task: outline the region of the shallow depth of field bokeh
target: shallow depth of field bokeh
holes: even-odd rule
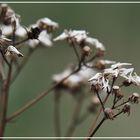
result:
[[[35,4],[9,4],[14,10],[22,16],[22,23],[25,25],[29,25],[34,23],[40,18],[44,17],[48,17],[53,20],[59,23],[60,27],[55,33],[54,36],[55,37],[61,33],[65,29],[82,29],[88,31],[90,34],[90,36],[98,38],[105,46],[107,50],[105,57],[107,59],[113,60],[121,62],[128,62],[133,63],[136,72],[140,75],[140,15],[139,17],[140,9],[140,4],[46,4]],[[9,102],[9,106],[8,115],[23,105],[28,101],[46,89],[47,89],[51,82],[51,76],[62,71],[67,67],[69,63],[74,62],[76,58],[75,57],[71,48],[64,42],[56,42],[52,48],[46,48],[42,47],[35,52],[14,83],[11,87],[10,97]],[[53,97],[53,93],[51,93],[43,99],[38,103],[25,112],[14,121],[8,124],[6,130],[5,136],[55,136],[54,131],[53,109],[54,107]],[[96,136],[140,136],[139,129],[140,131],[140,126],[139,122],[140,114],[139,109],[140,105],[133,105],[131,114],[129,118],[124,115],[119,117],[113,121],[107,120],[104,124],[96,134]],[[74,106],[74,101],[72,97],[66,93],[61,100],[61,124],[63,135],[71,120],[72,111]],[[87,120],[77,127],[74,136],[86,136],[92,123],[95,117],[91,115]],[[124,89],[125,94],[129,94],[136,90],[139,94],[140,92],[138,88],[132,87],[134,88],[128,88],[129,90]]]

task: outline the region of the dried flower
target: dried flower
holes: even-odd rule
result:
[[[133,64],[129,63],[122,63],[118,62],[118,63],[112,65],[111,68],[113,69],[117,69],[118,68],[119,69],[123,67],[124,66],[129,66]]]
[[[88,46],[93,46],[99,50],[104,52],[105,50],[105,49],[104,45],[100,42],[97,40],[99,39],[88,37],[86,38],[85,39],[85,44],[90,45]]]
[[[130,111],[131,107],[130,103],[126,103],[123,107],[122,109],[123,113],[127,113],[129,117],[130,114]]]
[[[105,113],[105,117],[108,119],[113,120],[114,114],[113,110],[110,108],[105,108],[104,113]]]
[[[139,94],[138,93],[134,93],[130,96],[129,97],[129,101],[132,103],[138,103],[139,101]]]
[[[28,41],[27,43],[31,48],[35,48],[38,44],[39,46],[39,42],[40,43],[47,47],[51,47],[53,45],[51,41],[51,35],[47,34],[47,32],[45,31],[43,31],[39,34],[38,39],[33,39]]]
[[[57,23],[46,17],[45,18],[39,19],[37,22],[38,27],[42,30],[47,30],[48,33],[51,33],[52,32],[59,27],[58,23]]]
[[[115,62],[116,61],[104,60],[100,59],[102,60],[98,60],[96,63],[96,67],[99,69],[105,69],[105,66],[109,64],[114,64]]]
[[[112,93],[116,95],[115,96],[119,99],[120,99],[124,96],[122,92],[121,91],[119,86],[113,86],[113,90]]]
[[[102,89],[103,91],[103,89],[108,90],[110,89],[109,80],[107,78],[106,79],[102,73],[97,73],[97,74],[93,76],[93,77],[88,80],[91,84],[93,90],[94,89],[96,91],[98,91]]]
[[[16,55],[20,57],[23,57],[23,54],[18,51],[14,46],[8,46],[8,48],[6,50],[5,55],[7,56],[12,55]]]

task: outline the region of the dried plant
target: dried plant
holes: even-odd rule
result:
[[[54,101],[55,105],[54,110],[54,116],[55,132],[57,137],[62,137],[60,118],[60,99],[64,90],[71,94],[76,102],[69,128],[66,131],[65,137],[66,136],[68,140],[73,134],[78,125],[87,119],[90,114],[96,115],[96,118],[91,128],[87,137],[88,140],[95,135],[97,131],[106,120],[113,120],[122,114],[127,114],[129,117],[131,110],[131,105],[138,103],[139,98],[139,94],[134,92],[131,96],[127,97],[125,93],[122,91],[122,87],[130,88],[131,85],[140,86],[140,77],[134,71],[134,69],[130,63],[122,63],[103,59],[106,50],[103,44],[97,39],[89,36],[89,33],[84,30],[64,30],[64,32],[57,37],[53,39],[53,32],[59,28],[59,24],[46,17],[38,20],[35,24],[26,27],[21,24],[21,17],[10,7],[6,4],[0,4],[0,19],[1,23],[0,40],[0,82],[1,80],[0,88],[1,92],[0,97],[0,137],[3,137],[7,123],[9,123],[42,99],[43,97],[47,96],[50,92],[54,91]],[[8,102],[8,98],[10,90],[10,87],[20,73],[22,69],[32,54],[40,45],[40,44],[46,47],[52,47],[56,41],[65,41],[73,51],[78,61],[67,67],[62,73],[58,74],[54,74],[52,77],[52,83],[50,87],[46,91],[41,93],[28,102],[22,107],[9,116],[7,116]],[[81,114],[82,105],[87,97],[90,103],[85,112],[85,114]],[[22,48],[28,45],[28,50],[27,54],[22,54]],[[97,125],[98,116],[102,116],[102,118]],[[109,98],[111,98],[111,102],[107,103]]]

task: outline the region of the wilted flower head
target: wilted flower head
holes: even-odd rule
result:
[[[18,51],[14,46],[8,46],[8,48],[6,50],[5,55],[7,56],[12,55],[16,55],[20,57],[23,57],[23,54]]]
[[[109,80],[108,79],[104,77],[103,73],[97,73],[97,74],[93,76],[93,77],[88,80],[88,82],[92,83],[91,84],[91,86],[95,91],[104,90],[102,89],[109,90],[110,89]]]

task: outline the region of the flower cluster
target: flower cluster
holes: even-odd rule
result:
[[[80,46],[80,47],[83,51],[84,52],[88,54],[92,51],[91,50],[90,47],[94,47],[98,50],[98,54],[101,55],[103,55],[105,50],[105,49],[104,45],[100,42],[99,43],[98,39],[94,38],[88,36],[88,32],[87,32],[84,30],[63,30],[65,31],[53,40],[56,41],[60,41],[65,40],[71,45],[76,45]]]
[[[124,98],[124,95],[121,89],[122,86],[129,86],[132,84],[138,86],[140,86],[140,76],[139,76],[134,72],[134,68],[131,67],[129,67],[133,65],[130,63],[119,63],[121,62],[112,64],[110,68],[107,68],[103,70],[103,72],[96,73],[93,77],[88,80],[90,82],[91,86],[94,91],[98,96],[96,97],[98,97],[103,109],[104,113],[106,119],[110,119],[113,120],[114,118],[122,113],[127,113],[129,116],[130,112],[130,104],[138,103],[139,98],[139,94],[137,93],[133,93],[133,94],[129,96],[127,100],[122,102],[121,104],[117,104],[120,100]],[[103,90],[107,93],[107,97],[111,95],[115,96],[114,97],[112,105],[112,107],[107,107],[107,109],[104,105],[103,100],[101,100],[101,95],[99,95],[99,92],[102,92]],[[120,77],[124,80],[123,81],[120,85],[120,86],[115,85],[115,81]],[[116,109],[118,112],[118,107],[120,111],[116,114],[115,113]]]

